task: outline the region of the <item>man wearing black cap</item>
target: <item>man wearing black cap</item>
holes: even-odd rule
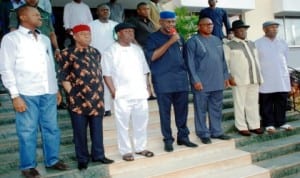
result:
[[[262,134],[263,132],[260,128],[260,122],[258,100],[258,94],[259,86],[263,81],[260,69],[257,53],[254,42],[246,40],[247,34],[247,29],[251,26],[244,24],[243,20],[237,20],[232,23],[232,30],[234,34],[234,38],[224,46],[225,56],[227,63],[228,68],[230,75],[230,83],[232,87],[232,90],[234,102],[235,126],[240,134],[244,136],[250,136],[252,132],[258,134]]]
[[[114,100],[115,117],[117,129],[119,151],[124,161],[133,161],[134,157],[133,153],[147,157],[152,157],[154,153],[145,149],[147,144],[147,128],[149,115],[147,98],[149,97],[149,79],[148,81],[149,68],[145,58],[144,53],[139,45],[133,44],[135,27],[129,23],[121,23],[114,27],[118,37],[118,41],[114,43],[104,52],[102,62],[104,79]],[[133,135],[133,145],[132,147],[129,132],[130,125],[132,125]],[[129,124],[131,118],[132,124]]]
[[[290,125],[286,123],[286,113],[288,94],[291,89],[290,84],[290,79],[288,70],[287,65],[288,45],[284,40],[277,38],[278,28],[279,24],[274,21],[268,21],[263,23],[263,28],[265,35],[259,39],[254,42],[256,46],[258,51],[262,74],[264,79],[264,83],[260,86],[259,93],[260,114],[261,116],[263,125],[268,133],[272,133],[276,132],[276,126],[284,130],[289,131],[293,129]]]
[[[160,13],[160,24],[161,26],[160,30],[149,35],[146,47],[146,55],[149,62],[152,74],[152,81],[157,98],[159,109],[161,128],[164,144],[164,150],[168,152],[173,151],[173,145],[174,139],[172,135],[171,124],[171,106],[173,105],[174,109],[176,126],[178,131],[177,134],[177,145],[184,145],[188,147],[196,147],[198,146],[189,140],[189,130],[187,126],[188,102],[188,96],[189,86],[187,70],[184,61],[182,47],[184,41],[176,31],[175,28],[176,21],[175,23],[176,13],[168,11],[164,11]]]

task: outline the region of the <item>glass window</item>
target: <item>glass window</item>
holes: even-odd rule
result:
[[[280,25],[279,28],[279,32],[278,36],[284,39],[288,42],[289,45],[294,46],[299,46],[300,44],[300,20],[299,18],[285,17],[277,17],[276,20]]]

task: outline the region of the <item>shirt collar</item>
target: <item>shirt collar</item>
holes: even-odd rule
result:
[[[235,37],[234,36],[232,40],[238,42],[247,42],[247,40],[243,40],[239,38]]]
[[[32,34],[32,31],[27,28],[24,27],[20,25],[18,29],[19,31],[25,34]],[[35,32],[38,34],[41,34],[40,30],[36,29],[35,28]]]

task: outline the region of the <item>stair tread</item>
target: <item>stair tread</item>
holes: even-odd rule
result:
[[[300,157],[300,151],[299,151],[297,152],[296,152],[285,155],[270,159],[255,163],[256,165],[269,169],[281,169],[290,165],[299,165],[300,167],[300,161],[299,163]]]

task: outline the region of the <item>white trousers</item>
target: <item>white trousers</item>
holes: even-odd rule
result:
[[[235,125],[238,130],[242,130],[255,129],[260,128],[259,104],[258,101],[259,85],[257,84],[252,84],[250,85],[236,86],[232,88],[233,97],[234,101],[234,109],[235,121]]]
[[[105,83],[106,82],[102,82],[104,83],[104,102],[105,111],[111,111],[112,99],[111,94],[106,84]]]
[[[134,99],[130,100],[124,99],[115,99],[114,102],[115,115],[117,130],[118,140],[118,144],[119,152],[123,155],[127,153],[138,152],[145,150],[147,142],[147,128],[149,115],[147,99]],[[131,143],[130,134],[132,134],[132,139],[133,149]],[[130,128],[133,130],[129,133]],[[131,119],[131,125],[129,124]]]

